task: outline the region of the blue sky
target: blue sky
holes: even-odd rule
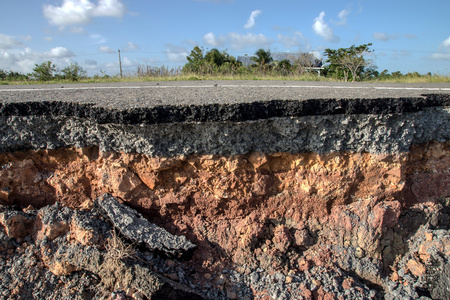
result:
[[[198,45],[208,49],[217,48],[233,55],[253,54],[259,48],[269,49],[273,52],[311,52],[320,57],[325,48],[336,49],[353,45],[372,43],[373,59],[380,72],[386,69],[392,71],[428,73],[450,75],[450,0],[353,0],[348,1],[328,0],[312,1],[290,0],[267,1],[239,0],[168,0],[164,1],[102,0],[22,0],[12,1],[2,0],[0,4],[0,69],[19,71],[25,73],[31,72],[36,63],[51,60],[61,69],[71,63],[77,62],[91,75],[100,74],[100,70],[112,75],[119,73],[117,49],[121,50],[122,63],[125,73],[134,73],[139,65],[164,66],[182,66],[193,47]]]

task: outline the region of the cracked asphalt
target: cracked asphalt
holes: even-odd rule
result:
[[[450,84],[444,83],[415,83],[411,84],[383,83],[308,82],[286,81],[186,81],[156,82],[145,82],[107,83],[72,84],[16,85],[0,86],[0,103],[11,103],[37,101],[52,101],[71,102],[83,104],[93,104],[99,107],[114,109],[146,108],[169,105],[180,106],[218,104],[227,104],[246,103],[275,100],[343,99],[417,98],[429,94],[450,94]]]

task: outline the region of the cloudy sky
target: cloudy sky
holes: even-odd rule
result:
[[[369,43],[373,43],[374,61],[379,70],[427,73],[450,75],[450,0],[351,0],[347,1],[331,0],[312,1],[294,0],[265,1],[241,0],[145,0],[25,0],[9,1],[3,0],[0,4],[0,69],[18,71],[24,73],[31,72],[36,63],[51,60],[61,69],[75,61],[92,75],[102,72],[109,74],[118,74],[118,49],[120,49],[124,71],[129,74],[135,72],[138,65],[164,66],[182,66],[193,47],[198,45],[208,49],[217,48],[233,55],[253,54],[259,48],[269,49],[273,52],[312,52],[320,56],[325,48],[335,49]]]

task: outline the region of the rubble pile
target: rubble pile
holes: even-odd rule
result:
[[[369,243],[378,244],[380,238],[368,233],[356,247],[344,239],[333,244],[326,241],[334,234],[344,237],[332,222],[310,224],[293,236],[285,225],[272,222],[267,229],[274,228],[272,241],[259,236],[253,240],[255,244],[264,243],[261,251],[251,250],[240,265],[224,260],[221,268],[210,269],[199,267],[199,259],[192,256],[196,246],[184,237],[176,236],[153,224],[141,222],[127,223],[128,218],[143,220],[139,213],[121,203],[110,195],[106,194],[95,200],[93,208],[75,210],[56,203],[39,209],[29,207],[21,209],[2,206],[0,213],[0,299],[37,299],[105,299],[121,291],[132,299],[380,299],[445,299],[450,296],[448,271],[450,254],[450,198],[442,198],[437,204],[413,206],[394,216],[397,220],[392,226],[381,228],[388,241],[381,239],[384,243],[403,243],[403,251],[397,255],[391,265],[387,265],[380,247],[367,247]],[[352,222],[354,227],[376,232],[380,227],[367,225],[365,218],[371,218],[378,209],[369,203],[374,199],[357,203],[367,214]],[[173,247],[169,249],[157,248],[151,239],[139,242],[133,237],[139,232],[158,235],[156,239],[158,246],[161,241],[178,245],[176,256]],[[344,217],[356,209],[354,205],[332,213],[330,218]],[[122,222],[115,222],[115,216],[104,212],[106,206],[112,210],[121,209]],[[402,231],[402,227],[412,221],[418,222],[414,232]],[[403,242],[388,240],[392,237]]]

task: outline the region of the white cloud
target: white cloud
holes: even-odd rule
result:
[[[70,50],[64,47],[56,47],[47,52],[46,51],[43,55],[44,57],[53,58],[66,58],[75,56],[73,52]]]
[[[23,49],[17,49],[0,50],[0,58],[2,58],[2,68],[18,72],[25,73],[31,73],[36,64],[40,64],[44,61],[50,60],[62,69],[64,65],[66,65],[72,62],[72,58],[76,55],[72,51],[64,47],[57,47],[53,48],[48,51],[44,52],[38,52],[34,51],[30,48],[27,47]]]
[[[124,77],[128,74],[134,74],[136,71],[139,64],[139,62],[135,60],[132,60],[125,56],[124,55],[121,59],[121,64]],[[120,68],[118,60],[113,61],[100,66],[102,69],[105,68],[106,73],[111,74],[119,74],[120,70]]]
[[[232,33],[227,34],[227,40],[229,41],[231,49],[236,50],[240,50],[251,47],[265,48],[269,48],[273,41],[262,34],[254,34],[250,33],[243,35],[236,33],[232,32]]]
[[[258,10],[253,10],[247,22],[244,26],[244,28],[249,29],[255,26],[255,22],[256,17],[262,13],[262,11]]]
[[[122,67],[131,67],[135,65],[136,65],[138,64],[134,61],[133,61],[126,57],[124,57],[122,61]]]
[[[339,25],[343,25],[347,24],[347,16],[351,13],[349,12],[351,11],[344,9],[340,11],[338,15],[339,21],[336,23]]]
[[[448,50],[450,50],[450,35],[447,39],[442,42],[441,47],[446,48]]]
[[[438,60],[450,60],[450,53],[433,53],[430,57],[433,59]]]
[[[126,8],[124,4],[118,0],[99,0],[97,4],[95,4],[88,0],[63,0],[62,6],[44,5],[43,10],[44,17],[47,19],[50,24],[63,27],[66,26],[84,24],[90,23],[93,17],[115,17],[119,18],[123,16],[126,11]]]
[[[429,57],[436,60],[450,60],[450,36],[442,42],[437,53],[434,53]]]
[[[210,32],[203,36],[203,41],[206,45],[214,47],[222,47],[227,44],[233,50],[241,50],[247,48],[256,48],[254,47],[263,48],[268,48],[274,41],[261,34],[248,33],[244,35],[238,33],[232,32],[229,33],[224,36],[220,35],[218,38],[214,33]]]
[[[5,49],[3,50],[10,49],[17,47],[21,47],[25,46],[23,45],[24,44],[14,37],[2,34],[0,34],[0,49]]]
[[[90,22],[92,16],[92,12],[94,8],[94,4],[87,0],[64,0],[62,5],[59,7],[51,5],[44,5],[43,10],[44,17],[48,19],[49,23],[59,26],[73,25],[78,24],[85,24]]]
[[[132,42],[128,42],[125,48],[124,47],[124,51],[130,51],[135,50],[141,48],[138,45]]]
[[[43,40],[50,42],[54,41],[53,40],[53,37],[47,36],[42,38],[45,39]]]
[[[319,15],[319,16],[314,19],[313,28],[314,32],[318,35],[322,37],[327,41],[332,42],[339,42],[340,38],[335,35],[333,31],[324,20],[325,14],[323,10]]]
[[[215,47],[223,47],[225,43],[225,38],[222,36],[221,36],[217,38],[211,31],[203,36],[203,39],[204,43],[210,46]]]
[[[94,8],[93,13],[94,16],[105,17],[112,17],[121,18],[124,14],[126,12],[126,8],[125,6],[121,1],[117,0],[99,0],[98,5]]]
[[[166,44],[166,56],[169,61],[176,63],[186,62],[186,57],[189,55],[187,51],[184,47],[177,46],[172,44]]]
[[[98,50],[101,52],[106,53],[113,53],[116,51],[111,48],[107,46],[99,46]]]

